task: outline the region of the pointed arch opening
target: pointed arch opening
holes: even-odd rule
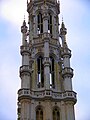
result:
[[[36,114],[36,120],[43,120],[43,111],[40,106],[38,109],[37,107]]]
[[[44,71],[43,58],[44,57],[40,56],[37,58],[37,64],[38,72],[37,70],[38,76],[38,88],[44,87]]]
[[[53,120],[60,120],[60,113],[58,108],[54,108],[56,109],[53,109]]]
[[[51,55],[50,59],[51,63],[50,68],[50,88],[55,88],[55,82],[54,75],[55,77],[54,72],[54,59]]]
[[[52,17],[51,13],[49,13],[48,24],[48,32],[52,34]]]
[[[37,26],[38,28],[37,27],[38,31],[38,34],[43,33],[43,20],[41,12],[39,12],[37,16],[37,24],[38,22]]]

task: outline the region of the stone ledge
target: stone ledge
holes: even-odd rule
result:
[[[35,99],[33,98],[38,99],[42,99],[47,98],[48,99],[49,98],[57,100],[61,100],[70,101],[68,100],[73,101],[76,103],[77,99],[76,94],[76,92],[72,91],[58,92],[55,92],[51,90],[47,90],[37,91],[31,91],[28,89],[20,89],[18,92],[18,98],[21,99],[28,98],[31,99],[31,98]]]

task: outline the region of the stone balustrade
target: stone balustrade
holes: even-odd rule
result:
[[[41,39],[39,38],[35,39],[34,37],[33,42],[33,44],[37,44],[44,43],[44,41],[43,41],[41,37]]]
[[[40,99],[47,97],[54,99],[61,100],[73,100],[75,103],[77,99],[76,94],[74,91],[70,91],[60,92],[55,92],[51,90],[47,90],[37,91],[31,91],[28,89],[20,89],[18,92],[18,97],[19,99],[23,97],[25,98],[29,97],[27,98],[37,98],[35,99],[42,98]]]
[[[44,38],[42,39],[47,39],[51,38],[51,34],[47,32],[45,33],[43,33],[42,37]]]
[[[27,0],[27,10],[29,13],[32,9],[33,5],[37,5],[38,3],[43,4],[44,3],[45,5],[45,1],[48,5],[48,3],[51,4],[55,5],[58,11],[59,14],[60,12],[60,7],[59,9],[60,4],[59,0],[57,3],[57,0],[44,0],[46,1],[42,0]]]
[[[50,40],[50,44],[57,45],[57,41],[59,40],[51,38]]]
[[[40,44],[41,42],[41,44],[47,41],[48,42],[53,45],[57,45],[57,39],[51,38],[51,34],[49,33],[46,33],[38,35],[41,37],[37,38],[34,38],[33,40],[33,44]]]

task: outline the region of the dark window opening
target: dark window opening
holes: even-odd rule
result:
[[[38,21],[38,34],[43,33],[43,21],[42,14],[40,12],[37,17]]]
[[[39,89],[40,87],[44,87],[44,69],[43,62],[43,58],[41,56],[37,59],[38,71],[38,85]]]
[[[60,114],[58,109],[54,109],[53,112],[53,120],[60,120]]]
[[[52,57],[50,57],[51,62],[50,69],[50,88],[55,88],[55,87],[54,74],[54,58]]]
[[[36,112],[36,120],[43,120],[43,110],[40,108],[38,108]]]
[[[48,32],[52,34],[52,15],[49,13],[48,26]]]

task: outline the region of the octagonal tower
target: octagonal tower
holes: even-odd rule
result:
[[[73,90],[72,84],[73,70],[70,66],[71,51],[68,47],[66,40],[67,29],[66,29],[63,21],[62,20],[60,31],[59,30],[59,21],[60,7],[60,3],[55,0],[29,0],[31,1],[27,1],[28,23],[29,26],[27,28],[26,23],[24,19],[23,24],[21,27],[22,37],[22,44],[20,48],[20,52],[22,56],[22,65],[20,68],[21,87],[18,91],[18,120],[75,120],[74,110],[74,106],[77,100],[76,95],[76,94]],[[61,44],[60,42],[60,38],[62,42]]]

